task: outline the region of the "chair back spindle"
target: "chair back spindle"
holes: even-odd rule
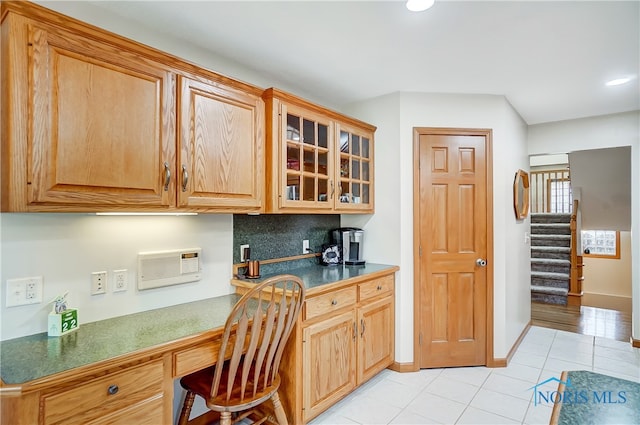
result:
[[[245,399],[255,397],[257,393],[267,389],[278,375],[279,367],[287,340],[297,320],[304,298],[304,286],[298,277],[290,275],[280,275],[256,285],[239,300],[228,317],[222,338],[217,365],[227,364],[226,373],[222,367],[216,368],[213,378],[210,395],[212,399],[224,398],[227,402],[233,398]],[[226,374],[227,385],[219,385]],[[226,390],[226,394],[218,394],[221,387]]]

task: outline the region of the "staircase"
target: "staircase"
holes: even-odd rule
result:
[[[567,301],[570,285],[571,255],[571,229],[570,224],[571,214],[543,213],[533,213],[531,217],[531,293],[532,301],[553,304],[567,305]]]

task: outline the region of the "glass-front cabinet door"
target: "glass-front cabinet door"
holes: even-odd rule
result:
[[[283,142],[281,153],[283,162],[281,178],[280,208],[297,207],[327,209],[333,207],[333,198],[335,191],[335,184],[333,178],[333,165],[331,160],[333,153],[333,123],[329,120],[304,109],[300,109],[283,104],[281,112],[281,130],[283,134],[281,138]]]
[[[335,202],[335,209],[359,210],[364,212],[373,209],[373,133],[364,132],[345,125],[336,124],[336,137],[338,141],[337,164],[339,169],[338,186]]]

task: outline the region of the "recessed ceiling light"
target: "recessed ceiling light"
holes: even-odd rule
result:
[[[632,79],[629,77],[623,77],[625,78],[620,78],[608,81],[607,83],[606,81],[606,86],[615,86],[624,84],[629,82]]]
[[[412,11],[417,12],[423,11],[428,9],[434,5],[435,0],[407,0],[406,6],[408,10]]]

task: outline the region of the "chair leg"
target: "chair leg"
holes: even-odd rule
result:
[[[231,412],[225,411],[223,412],[221,412],[220,419],[220,425],[232,425]]]
[[[178,425],[185,425],[188,423],[190,414],[194,401],[196,394],[192,392],[187,391],[178,422]]]
[[[284,409],[282,405],[277,391],[273,393],[271,399],[274,407],[274,411],[278,424],[279,425],[288,425],[288,421]]]

